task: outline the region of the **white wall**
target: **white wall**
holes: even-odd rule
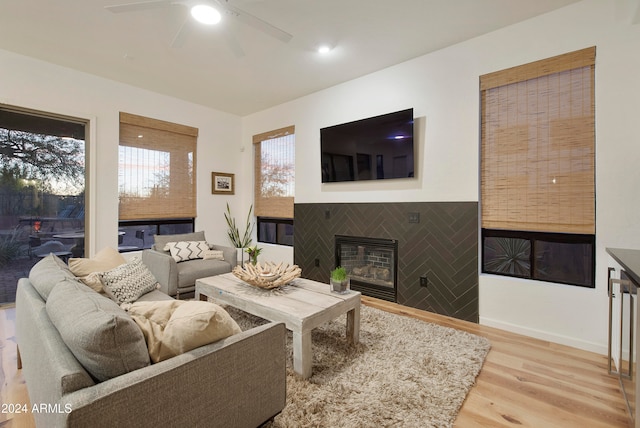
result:
[[[91,149],[95,149],[95,156],[91,156],[92,164],[92,177],[96,179],[92,195],[96,198],[89,211],[89,246],[92,254],[104,246],[117,246],[118,207],[118,168],[119,112],[123,111],[149,117],[183,124],[199,128],[197,160],[198,215],[195,229],[206,231],[208,241],[228,244],[223,214],[226,202],[230,203],[232,209],[245,207],[241,196],[211,195],[211,171],[235,173],[237,182],[242,186],[247,177],[240,157],[241,129],[241,118],[201,106],[136,88],[5,51],[0,50],[0,103],[72,116],[89,120],[92,138]]]
[[[639,138],[640,84],[636,76],[640,66],[640,27],[636,11],[638,0],[585,0],[574,5],[267,110],[243,118],[0,50],[0,103],[70,115],[91,120],[95,189],[91,214],[91,251],[116,244],[118,112],[123,111],[198,127],[198,216],[196,228],[205,230],[210,241],[227,242],[223,213],[227,201],[238,219],[244,218],[252,200],[252,135],[289,125],[296,125],[296,203],[335,202],[478,201],[478,160],[479,122],[478,75],[591,46],[597,46],[596,84],[597,238],[597,287],[592,289],[480,275],[480,311],[481,323],[604,353],[607,339],[606,264],[605,247],[640,248],[639,200],[635,197],[640,180],[640,145]],[[337,183],[323,186],[320,182],[319,128],[410,107],[414,108],[419,126],[419,164],[415,179],[375,183]],[[236,196],[211,195],[211,171],[236,173]],[[293,261],[292,248],[265,245],[261,259]]]
[[[640,26],[629,17],[636,0],[586,0],[568,7],[299,99],[243,118],[242,141],[248,148],[252,135],[288,125],[296,126],[296,203],[427,201],[478,201],[479,104],[478,83],[480,75],[591,46],[597,46],[596,84],[597,240],[597,283],[594,289],[484,275],[480,276],[480,322],[556,342],[605,353],[607,341],[606,255],[604,248],[610,246],[640,248],[639,199],[635,197],[639,185],[640,131],[637,115],[640,110],[640,84],[636,76],[640,65]],[[417,179],[370,183],[321,184],[319,128],[413,106],[420,127]],[[263,254],[268,258],[282,257],[292,262],[292,251],[280,248],[276,254],[268,247]],[[248,149],[241,159],[248,169],[253,160]]]

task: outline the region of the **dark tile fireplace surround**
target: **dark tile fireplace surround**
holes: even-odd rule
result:
[[[341,203],[295,204],[294,262],[301,267],[304,277],[322,282],[328,283],[329,271],[336,266],[336,237],[347,237],[347,250],[343,250],[343,264],[353,258],[381,258],[376,250],[372,256],[364,255],[367,251],[361,245],[359,255],[357,239],[363,236],[365,244],[373,240],[394,242],[397,246],[397,259],[391,268],[375,266],[377,262],[369,261],[371,272],[364,270],[361,262],[356,271],[363,278],[357,278],[354,287],[365,295],[392,300],[403,305],[478,323],[478,202],[416,202],[412,203]],[[374,285],[372,291],[361,289],[366,275]],[[393,286],[394,278],[396,287],[380,296],[375,293]],[[420,277],[426,277],[426,287],[421,285]],[[384,287],[377,286],[381,280]]]

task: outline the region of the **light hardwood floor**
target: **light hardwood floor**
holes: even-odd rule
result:
[[[490,340],[492,347],[474,386],[467,397],[455,423],[459,428],[492,427],[571,428],[628,427],[626,408],[617,379],[607,375],[607,356],[600,355],[523,336],[367,297],[363,297],[363,303],[376,308],[462,330],[485,337]],[[0,403],[28,403],[28,396],[21,372],[16,369],[15,318],[15,308],[0,308],[0,379],[2,383]],[[34,427],[31,415],[11,415],[0,412],[0,428]]]

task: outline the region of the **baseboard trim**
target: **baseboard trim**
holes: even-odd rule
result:
[[[530,337],[555,343],[603,355],[607,355],[608,351],[607,344],[603,344],[581,340],[566,336],[554,334],[546,331],[534,329],[489,318],[480,316],[479,320],[479,324],[488,326],[527,336]]]

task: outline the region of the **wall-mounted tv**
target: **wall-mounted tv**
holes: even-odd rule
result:
[[[322,183],[349,181],[407,178],[414,177],[413,108],[320,129],[322,173]]]

